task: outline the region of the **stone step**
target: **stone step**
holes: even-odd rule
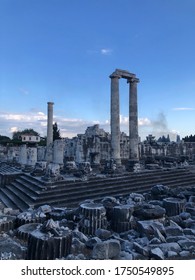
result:
[[[105,196],[110,195],[118,197],[123,195],[127,195],[133,192],[144,192],[150,190],[153,185],[160,184],[167,185],[168,187],[189,186],[195,185],[195,173],[191,173],[188,169],[176,169],[178,170],[156,171],[152,171],[116,177],[104,178],[100,179],[94,178],[88,181],[71,183],[70,182],[60,181],[50,186],[39,179],[26,174],[24,174],[18,178],[11,184],[5,188],[8,191],[2,190],[0,193],[4,204],[13,208],[25,209],[32,205],[36,207],[45,204],[50,204],[54,206],[64,206],[75,205],[86,199],[92,199],[99,200]]]
[[[91,193],[88,192],[84,193],[80,193],[76,196],[72,194],[67,194],[69,195],[59,198],[61,199],[54,197],[48,197],[46,201],[47,201],[47,203],[53,206],[59,207],[59,205],[65,207],[72,207],[77,205],[78,207],[78,204],[87,199],[92,200],[100,201],[103,197],[108,196],[112,196],[119,197],[121,196],[130,194],[129,190],[123,190],[120,194],[118,190],[114,190],[112,191],[106,190],[106,191]],[[35,204],[35,207],[42,205],[44,200],[42,201],[38,199]],[[137,192],[137,188],[132,188],[131,192]],[[148,188],[145,189],[148,190]],[[70,197],[71,195],[71,199]]]
[[[8,207],[12,207],[14,209],[18,209],[22,211],[24,211],[24,210],[29,208],[29,204],[27,203],[23,200],[14,194],[12,190],[9,190],[8,186],[7,188],[3,188],[1,191],[1,196],[3,193],[4,197],[4,202],[6,198],[7,202],[5,205]],[[15,204],[15,208],[14,206]]]
[[[109,186],[102,188],[95,188],[95,192],[94,193],[94,189],[85,187],[86,188],[78,189],[74,189],[67,191],[63,193],[58,193],[57,190],[55,192],[54,190],[52,195],[47,193],[44,197],[40,197],[37,199],[37,203],[43,202],[45,200],[50,202],[48,203],[60,202],[64,201],[64,203],[68,203],[73,200],[72,199],[80,201],[81,197],[86,199],[89,198],[93,199],[96,195],[102,197],[108,195],[127,195],[131,193],[132,192],[140,192],[149,191],[153,185],[150,184],[152,183],[145,183],[141,185],[127,186],[126,186],[121,183],[121,185],[119,189],[118,185],[113,186]],[[192,179],[186,180],[183,182],[177,179],[173,179],[172,181],[169,181],[169,186],[175,187],[179,186],[194,185],[195,185],[195,180],[193,177]]]
[[[13,182],[8,186],[7,187],[8,189],[21,199],[21,198],[25,201],[30,203],[30,201],[35,201],[37,198],[39,196],[34,194],[36,193],[30,193],[28,188],[26,188],[23,186],[19,184],[17,183],[19,182]]]
[[[41,180],[29,175],[24,175],[20,176],[20,179],[29,184],[30,187],[31,185],[33,190],[41,191],[45,189],[44,182],[42,181]]]
[[[33,196],[33,195],[36,196],[43,191],[40,192],[40,190],[36,190],[38,189],[33,185],[32,185],[28,182],[27,182],[20,178],[18,178],[13,182],[13,186],[15,184],[18,188],[19,186],[24,189],[26,189],[24,190],[28,192],[26,193],[28,193]]]
[[[125,178],[125,180],[117,180],[107,181],[107,180],[99,182],[100,181],[93,181],[93,183],[89,183],[88,181],[84,182],[82,182],[79,184],[70,184],[66,185],[65,182],[63,186],[59,185],[45,191],[41,193],[39,197],[43,196],[52,195],[60,193],[60,194],[65,191],[67,192],[72,191],[73,188],[75,190],[73,191],[78,191],[80,192],[86,189],[90,189],[91,188],[96,190],[101,189],[101,191],[104,186],[104,190],[106,188],[114,187],[115,186],[119,188],[123,187],[138,186],[139,188],[139,185],[148,184],[150,188],[151,187],[155,184],[165,184],[170,182],[174,182],[177,180],[179,183],[181,180],[186,181],[189,177],[189,175],[185,174],[183,176],[183,174],[179,176],[181,177],[170,177],[166,175],[166,178],[155,177],[151,176],[143,181],[144,178],[139,178],[139,181],[135,176],[134,178],[130,177],[129,178]]]
[[[0,193],[0,200],[6,207],[14,209],[18,209],[18,207],[16,203],[11,200],[10,199],[5,192],[1,190]]]

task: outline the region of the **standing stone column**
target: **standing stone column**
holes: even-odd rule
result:
[[[31,166],[35,166],[35,165],[37,161],[37,147],[29,147],[27,151],[27,165]]]
[[[48,102],[47,105],[48,103],[48,108],[47,123],[47,146],[48,146],[53,143],[53,107],[54,103],[52,102]]]
[[[120,150],[120,112],[119,93],[119,78],[121,77],[115,74],[113,74],[110,76],[111,80],[111,158],[114,159],[117,165],[121,165]]]
[[[53,152],[53,163],[56,163],[61,165],[61,167],[64,163],[64,155],[65,141],[61,139],[57,140],[54,141]]]
[[[138,149],[138,119],[137,92],[137,84],[139,81],[140,80],[136,78],[132,78],[127,81],[130,83],[129,90],[129,160],[135,163],[137,162],[139,158]]]
[[[20,146],[19,158],[19,162],[20,164],[25,166],[27,163],[27,148],[26,144]]]

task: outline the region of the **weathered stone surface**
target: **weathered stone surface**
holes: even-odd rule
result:
[[[51,206],[46,204],[47,205],[44,205],[40,206],[37,210],[38,214],[40,212],[46,213],[50,213],[52,211],[52,207]]]
[[[131,193],[129,196],[129,200],[128,198],[127,202],[129,205],[132,201],[138,203],[142,202],[146,199],[145,198],[142,194],[136,193]]]
[[[99,259],[101,260],[108,259],[108,244],[104,242],[100,242],[102,243],[98,243],[94,246],[92,254],[92,258],[95,259]]]
[[[123,251],[122,251],[119,257],[119,260],[133,260],[133,255],[130,253]]]
[[[195,207],[193,206],[189,207],[191,206],[189,206],[185,208],[186,212],[190,213],[192,217],[193,215],[195,218]]]
[[[110,259],[117,258],[120,254],[121,250],[121,246],[119,241],[114,239],[111,239],[105,242],[109,243],[108,244],[108,258]]]
[[[159,248],[153,248],[155,249],[151,249],[150,254],[151,258],[154,258],[156,260],[164,260],[165,258],[163,251]]]
[[[134,210],[134,205],[127,205],[129,204],[125,205],[115,206],[113,209],[111,221],[111,226],[113,230],[120,233],[121,232],[127,231],[131,229],[131,222],[132,214]]]
[[[182,212],[178,215],[183,219],[181,220],[186,220],[190,218],[191,217],[190,213],[186,212]]]
[[[5,260],[7,259],[16,260],[18,259],[25,260],[27,248],[16,240],[11,239],[9,236],[5,235],[6,236],[0,236],[0,260]]]
[[[183,260],[188,259],[190,259],[192,256],[190,252],[191,251],[185,250],[183,252],[182,250],[179,254],[179,255]]]
[[[147,247],[144,247],[139,244],[136,242],[134,242],[133,245],[133,249],[138,253],[146,257],[150,256],[149,255],[149,251]]]
[[[163,231],[164,235],[163,235],[157,227],[156,229],[153,225],[154,232],[154,236],[163,243],[166,242],[165,235],[164,237],[165,233]]]
[[[86,260],[86,258],[84,254],[81,253],[77,255],[69,254],[66,258],[62,258],[62,259],[69,260]]]
[[[195,238],[195,229],[187,228],[186,227],[183,231],[184,234],[187,235],[194,236]]]
[[[84,242],[80,241],[78,238],[74,237],[75,238],[72,238],[71,250],[70,251],[72,254],[77,255],[84,252],[86,247]]]
[[[134,251],[132,252],[133,260],[148,260],[148,257]]]
[[[165,232],[166,230],[166,235],[169,236],[179,236],[183,235],[183,229],[181,227],[177,226],[168,226],[167,228],[166,226]]]
[[[118,240],[114,240],[113,239],[99,243],[96,244],[93,249],[92,256],[93,259],[108,259],[117,258],[120,254],[121,248],[120,243]]]
[[[20,226],[27,223],[44,223],[42,222],[46,221],[46,217],[45,213],[42,212],[38,210],[28,209],[28,210],[21,213],[17,216],[16,221],[17,226]]]
[[[156,237],[155,237],[151,239],[149,243],[150,244],[161,244],[161,240]]]
[[[106,230],[107,225],[106,210],[102,204],[100,203],[84,203],[80,205],[80,214],[82,217],[79,223],[79,230],[81,231],[85,234],[92,235],[96,234],[95,233],[98,228],[105,228]]]
[[[167,258],[169,259],[173,259],[177,257],[178,255],[179,254],[174,251],[168,251],[167,254]]]
[[[28,244],[27,259],[30,260],[50,260],[58,258],[65,257],[70,253],[72,242],[72,233],[69,229],[61,228],[60,229],[59,224],[50,219],[50,220],[46,221],[40,228],[35,230],[30,233],[28,240]]]
[[[182,249],[183,250],[185,250],[191,247],[194,247],[195,249],[195,240],[190,240],[186,238],[187,239],[181,240],[179,240],[178,243]]]
[[[140,218],[138,219],[145,220],[158,219],[164,217],[165,213],[166,212],[164,208],[163,208],[158,205],[154,205],[147,203],[143,203],[145,204],[139,205],[139,207],[135,208],[133,214],[134,216]]]
[[[5,215],[0,215],[0,233],[3,232],[8,232],[10,230],[14,229],[15,225],[16,218],[15,216]]]
[[[112,235],[111,231],[104,229],[100,229],[100,228],[96,230],[95,235],[99,238],[103,240],[105,240],[111,237]]]
[[[28,223],[30,224],[25,224],[17,228],[16,235],[18,238],[26,242],[28,241],[29,236],[31,233],[33,231],[42,225],[43,224],[37,223]]]
[[[172,197],[167,198],[163,199],[163,205],[166,210],[166,215],[169,216],[174,216],[179,214],[183,212],[184,210],[184,208],[186,201],[187,200],[183,199]]]
[[[77,230],[73,230],[72,232],[72,236],[79,239],[80,241],[85,243],[86,242],[88,241],[88,237],[86,235],[81,232]]]
[[[47,205],[43,205],[36,210],[30,209],[17,216],[18,221],[17,228],[22,222],[25,226],[20,226],[17,231],[13,231],[8,231],[9,237],[15,237],[16,232],[18,233],[18,237],[24,241],[28,239],[31,243],[28,242],[27,259],[51,259],[55,258],[66,259],[136,259],[140,260],[149,259],[185,259],[194,258],[195,254],[195,217],[190,213],[185,210],[190,207],[192,214],[195,206],[193,201],[185,203],[183,211],[177,215],[171,216],[164,216],[165,210],[157,200],[148,201],[151,196],[143,195],[147,202],[142,202],[142,197],[134,193],[129,201],[129,197],[120,197],[116,199],[112,197],[107,197],[102,201],[106,202],[105,206],[101,203],[96,203],[92,201],[86,201],[76,208],[72,209],[60,208],[54,208]],[[170,192],[183,201],[181,188]],[[120,226],[120,232],[111,229],[111,219]],[[1,257],[5,259],[14,258],[12,253],[5,251]],[[108,214],[107,210],[111,210],[112,216],[108,223]],[[155,212],[155,219],[148,219],[152,212]],[[65,231],[68,231],[67,239],[63,240]],[[36,229],[36,221],[42,221]],[[115,207],[117,215],[113,215]],[[50,219],[53,214],[55,221]],[[126,223],[127,227],[120,225]],[[34,249],[37,253],[32,253]],[[174,210],[176,205],[173,205]],[[4,207],[1,212],[3,213]]]
[[[129,242],[131,241],[123,240],[125,241],[121,242],[121,250],[131,253],[133,249],[133,241]]]
[[[195,203],[195,195],[193,195],[189,197],[189,202]]]
[[[151,188],[151,193],[152,195],[157,197],[161,195],[165,195],[169,193],[170,188],[164,185],[160,184],[156,185]]]
[[[173,242],[171,243],[163,243],[158,245],[158,246],[163,252],[165,254],[169,251],[176,251],[174,252],[179,253],[181,250],[181,248],[178,243]]]
[[[182,236],[170,236],[166,238],[166,242],[169,243],[171,243],[174,242],[172,243],[177,242],[180,240],[185,240],[186,238],[184,235]]]
[[[155,235],[155,229],[157,228],[160,232],[164,233],[165,231],[163,224],[157,221],[153,220],[148,220],[144,221],[137,221],[137,229],[141,236],[146,236],[150,239],[154,237]]]
[[[89,238],[86,242],[85,245],[91,249],[95,248],[94,247],[97,243],[101,243],[102,241],[100,238],[96,237],[91,237],[93,238]]]

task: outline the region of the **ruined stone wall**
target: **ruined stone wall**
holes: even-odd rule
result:
[[[80,134],[72,139],[66,139],[65,152],[65,157],[71,158],[77,162],[87,161],[93,164],[98,164],[111,159],[111,135],[103,130],[99,128],[99,125],[95,125],[86,129],[85,134]],[[195,143],[185,143],[181,142],[177,143],[175,142],[165,143],[161,143],[155,142],[151,144],[146,142],[140,142],[138,146],[139,158],[147,156],[167,156],[176,157],[185,156],[189,157],[189,160],[195,160]],[[124,162],[129,159],[129,136],[122,131],[120,141],[120,152],[121,160]]]
[[[195,144],[194,142],[188,143],[182,143],[184,142],[177,143],[175,142],[159,144],[151,145],[143,142],[139,144],[140,157],[149,156],[161,156],[180,157],[187,157],[189,160],[194,161],[195,159]]]
[[[3,146],[5,145],[0,145],[0,160],[1,162],[6,161],[7,157],[7,147]]]

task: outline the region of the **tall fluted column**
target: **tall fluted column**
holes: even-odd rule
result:
[[[136,78],[132,78],[127,81],[130,83],[129,90],[129,159],[136,162],[139,158],[138,149],[138,115],[137,96],[137,84],[139,81],[140,80]]]
[[[119,80],[120,76],[112,74],[110,77],[111,79],[111,155],[112,159],[114,159],[117,165],[120,165],[121,163],[120,152],[120,113],[119,94]]]
[[[53,143],[53,107],[54,103],[52,102],[48,102],[47,105],[48,103],[48,108],[47,123],[47,147],[51,144]]]

